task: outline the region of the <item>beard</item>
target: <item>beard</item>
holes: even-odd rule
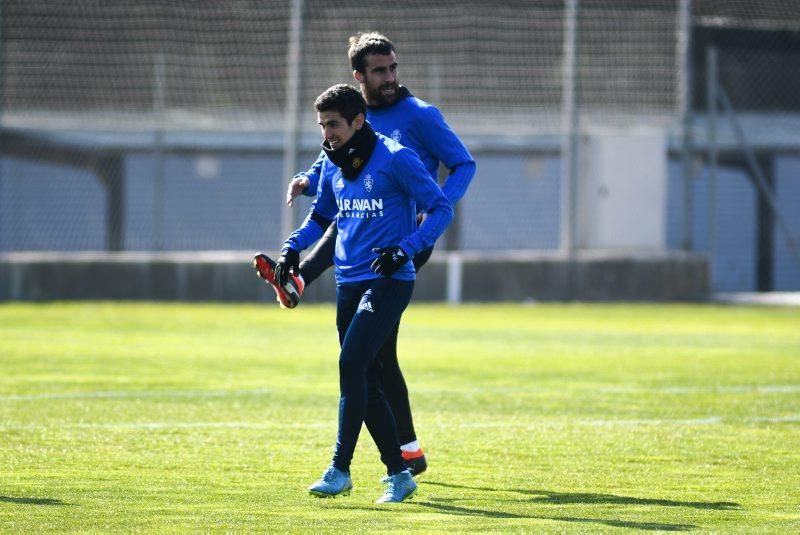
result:
[[[375,106],[386,106],[395,103],[399,95],[399,82],[393,82],[384,84],[374,89],[366,85],[364,86],[366,99],[369,104]],[[383,89],[394,89],[393,93],[387,95],[382,92]]]

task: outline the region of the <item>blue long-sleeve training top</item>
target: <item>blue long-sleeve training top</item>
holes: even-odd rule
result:
[[[432,178],[415,152],[378,133],[374,150],[363,169],[352,179],[344,178],[341,170],[324,155],[320,163],[320,177],[317,195],[302,226],[287,239],[284,245],[301,252],[320,238],[325,229],[319,220],[336,220],[338,232],[335,250],[336,279],[338,283],[344,283],[379,278],[369,267],[376,257],[372,248],[399,245],[411,259],[420,251],[431,248],[453,218],[453,208],[441,189]],[[413,263],[408,261],[391,277],[403,280],[415,280]],[[418,228],[416,223],[417,206],[430,214]]]
[[[467,148],[449,126],[438,108],[412,95],[405,87],[401,87],[401,97],[392,105],[380,107],[368,107],[367,119],[376,131],[415,151],[435,182],[437,178],[439,162],[443,163],[451,172],[445,180],[442,190],[450,202],[454,204],[463,197],[476,172],[476,165]],[[310,185],[304,194],[311,196],[316,195],[319,180],[321,162],[324,157],[323,151],[309,170],[298,174],[308,177]]]

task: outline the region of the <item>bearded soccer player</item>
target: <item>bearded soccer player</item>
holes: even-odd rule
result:
[[[476,171],[476,165],[468,150],[448,125],[438,108],[415,97],[399,81],[397,57],[393,43],[382,34],[371,32],[350,37],[348,54],[355,78],[368,105],[366,118],[376,131],[413,150],[419,156],[431,178],[436,179],[440,162],[451,171],[441,189],[453,206],[465,193]],[[383,366],[382,370],[384,391],[396,418],[403,456],[412,474],[416,475],[427,470],[427,461],[418,441],[413,421],[407,387],[398,362],[397,351],[398,322],[378,354]],[[304,288],[311,283],[332,265],[337,231],[336,225],[331,225],[314,249],[291,275],[285,285],[275,284],[273,260],[263,254],[256,255],[255,264],[258,274],[274,287],[281,305],[286,308],[293,308],[298,304]],[[314,196],[317,192],[324,151],[309,170],[295,176],[288,186],[287,203],[291,206],[295,198],[301,194]],[[412,258],[416,272],[426,263],[432,252],[432,247],[419,252]],[[423,210],[418,213],[418,223],[427,216]]]
[[[341,348],[339,358],[340,394],[337,441],[331,464],[319,480],[309,487],[310,494],[326,497],[349,493],[352,487],[350,466],[362,424],[365,423],[379,450],[381,458],[387,469],[386,488],[378,503],[401,502],[415,493],[417,486],[402,457],[394,416],[383,393],[378,352],[395,327],[411,298],[416,271],[409,260],[432,246],[453,218],[453,207],[413,151],[375,132],[365,118],[366,104],[361,94],[351,86],[340,84],[330,88],[317,98],[315,106],[324,138],[322,159],[316,197],[302,226],[287,239],[274,269],[275,284],[284,285],[298,268],[300,252],[316,242],[333,222],[338,230],[335,252],[337,291],[336,321]],[[426,210],[428,217],[419,227],[416,222],[416,207]]]

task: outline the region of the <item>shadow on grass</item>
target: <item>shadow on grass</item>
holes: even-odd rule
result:
[[[47,498],[18,497],[4,496],[0,495],[0,502],[31,505],[48,505],[52,506],[69,505],[69,504],[57,499]]]
[[[689,524],[670,524],[650,522],[633,522],[618,520],[610,520],[594,518],[585,518],[561,516],[526,515],[478,509],[420,501],[413,501],[414,504],[431,508],[449,514],[468,516],[479,516],[491,518],[516,519],[535,519],[577,523],[587,523],[642,530],[661,531],[686,531],[696,529],[700,526]]]
[[[598,524],[606,526],[634,529],[642,531],[686,531],[698,529],[699,526],[691,524],[673,524],[649,522],[633,522],[618,520],[610,520],[595,518],[586,518],[563,516],[529,515],[450,505],[415,499],[408,504],[415,505],[432,509],[444,514],[479,517],[498,519],[525,519],[546,520],[562,522],[593,524]],[[381,508],[382,511],[407,515],[407,510],[400,508],[388,508]],[[352,507],[356,509],[373,512],[376,508]]]
[[[500,491],[513,492],[535,496],[530,501],[538,503],[567,504],[599,504],[622,505],[649,505],[671,507],[687,507],[699,509],[730,510],[736,510],[741,509],[740,504],[733,502],[723,502],[681,501],[661,499],[641,498],[598,493],[568,493],[531,489],[500,489],[481,487],[474,487],[431,481],[425,481],[425,485],[431,485],[452,488],[477,490],[495,492]]]

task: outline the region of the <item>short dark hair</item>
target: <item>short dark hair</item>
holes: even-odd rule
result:
[[[366,115],[367,106],[363,96],[358,90],[351,86],[346,84],[338,84],[329,88],[315,99],[314,106],[317,112],[336,111],[340,113],[347,121],[349,126],[359,113]]]
[[[383,34],[376,32],[367,32],[354,35],[349,38],[349,45],[348,54],[353,70],[363,73],[365,72],[366,64],[365,56],[373,54],[388,55],[395,50],[393,43]]]

